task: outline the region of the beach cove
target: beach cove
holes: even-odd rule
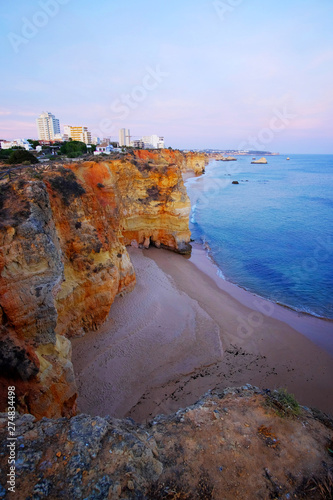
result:
[[[79,392],[78,405],[80,411],[96,415],[128,416],[139,422],[143,422],[158,414],[168,414],[195,403],[206,391],[251,383],[261,388],[285,387],[296,396],[301,404],[315,407],[332,414],[333,366],[331,333],[332,323],[292,311],[264,300],[225,281],[217,275],[216,269],[207,257],[204,248],[195,247],[190,259],[168,251],[154,248],[144,250],[128,248],[137,276],[137,287],[129,294],[116,298],[106,322],[98,331],[88,333],[85,337],[73,339],[73,363]],[[269,311],[268,315],[255,311],[254,303],[258,304],[262,311]],[[309,338],[316,333],[316,343]]]

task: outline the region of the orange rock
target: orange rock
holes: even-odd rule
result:
[[[125,245],[163,247],[182,253],[191,252],[189,224],[190,202],[180,173],[190,167],[197,173],[203,170],[208,157],[201,154],[167,150],[152,151],[136,150],[120,159],[109,161],[80,162],[45,172],[42,181],[18,179],[2,187],[1,200],[4,215],[0,224],[0,318],[2,361],[0,368],[0,410],[6,409],[6,390],[9,382],[17,388],[18,410],[30,412],[38,418],[75,415],[77,394],[71,358],[71,345],[68,338],[98,327],[106,318],[117,294],[129,291],[135,286],[135,273]]]

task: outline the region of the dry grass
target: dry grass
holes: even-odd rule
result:
[[[301,487],[297,492],[300,496],[300,498],[331,500],[333,499],[333,477],[332,470],[328,470],[325,476],[317,477],[313,477],[304,482]]]
[[[287,390],[281,387],[280,389],[268,392],[266,398],[266,405],[274,409],[280,417],[295,417],[299,415],[301,411],[301,408],[294,395],[287,392]]]

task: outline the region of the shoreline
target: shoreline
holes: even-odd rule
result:
[[[252,291],[243,287],[239,284],[228,280],[224,275],[223,271],[215,261],[208,243],[207,242],[191,240],[192,252],[192,262],[200,269],[200,259],[197,254],[202,250],[205,254],[213,267],[222,275],[217,277],[219,283],[220,278],[225,283],[229,293],[239,300],[244,299],[246,305],[249,301],[249,297],[243,296],[238,293],[237,290],[241,290],[249,294],[253,297],[252,303],[256,300],[263,301],[296,314],[299,317],[310,318],[320,321],[330,323],[331,338],[326,339],[329,344],[330,353],[333,355],[333,318],[330,318],[318,316],[310,312],[298,310],[292,306],[274,301],[264,296],[259,295]],[[188,182],[199,176],[195,176],[193,171],[188,171],[183,174],[183,181],[188,192]],[[310,339],[316,342],[318,337],[311,335],[308,326],[304,324],[299,331],[305,335],[309,335]],[[288,318],[288,324],[297,329],[299,328],[298,323],[292,314]],[[193,208],[191,203],[191,217]],[[312,327],[315,327],[319,325],[313,324]],[[319,344],[321,345],[325,348],[324,344]]]
[[[299,332],[274,314],[258,314],[248,301],[261,299],[217,277],[215,265],[208,259],[204,249],[195,249],[191,258],[161,249],[151,248],[144,250],[128,248],[137,276],[137,286],[132,292],[115,300],[106,323],[96,332],[89,332],[85,337],[73,339],[73,363],[79,391],[78,410],[94,415],[110,415],[121,418],[130,417],[141,423],[161,413],[169,414],[195,403],[206,391],[251,383],[262,389],[284,387],[296,397],[302,405],[317,407],[324,412],[333,414],[333,358],[328,352],[311,341],[308,335]],[[295,314],[299,329],[312,331],[311,318],[299,318],[297,314],[276,305],[279,317],[281,312]],[[225,282],[223,289],[219,280]]]
[[[318,317],[312,314],[297,310],[289,306],[270,300],[242,287],[239,285],[228,280],[223,276],[223,272],[215,262],[208,249],[204,245],[196,242],[192,242],[192,252],[190,260],[195,266],[213,279],[221,290],[225,291],[244,305],[265,315],[267,315],[284,322],[308,338],[333,356],[333,319]]]
[[[186,181],[193,178],[199,177],[201,176],[197,176],[193,170],[188,170],[184,172],[182,172],[182,178],[185,186],[186,188]]]
[[[190,241],[192,248],[204,251],[205,254],[211,263],[214,268],[216,268],[216,273],[218,277],[224,282],[228,283],[233,286],[250,294],[256,298],[260,300],[264,300],[274,305],[278,306],[295,313],[300,316],[310,317],[322,321],[327,322],[332,324],[332,335],[333,333],[333,318],[323,317],[310,312],[299,310],[293,307],[286,304],[281,303],[260,295],[244,287],[237,283],[233,282],[226,278],[222,270],[219,266],[215,261],[210,247],[207,242]],[[196,260],[195,258],[191,261],[195,264]]]

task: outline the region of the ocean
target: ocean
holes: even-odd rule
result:
[[[268,165],[251,164],[252,158],[248,156],[238,156],[236,162],[211,161],[206,168],[206,173],[200,177],[189,179],[186,184],[192,207],[190,226],[193,240],[206,246],[212,259],[218,267],[220,275],[225,279],[258,295],[296,310],[319,317],[333,319],[333,155],[290,155],[290,161],[285,155],[267,156]],[[238,186],[231,183],[238,180]]]

